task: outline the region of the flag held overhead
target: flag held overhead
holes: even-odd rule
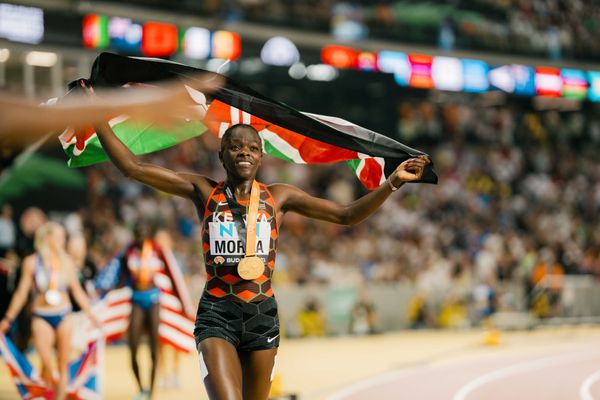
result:
[[[239,123],[247,123],[255,127],[264,140],[265,153],[296,163],[328,163],[346,161],[367,189],[375,189],[405,160],[426,154],[383,135],[339,118],[301,112],[287,105],[267,97],[226,77],[221,77],[223,84],[221,88],[213,92],[204,123],[214,134],[220,136],[229,126]],[[169,79],[181,79],[186,83],[221,75],[165,60],[127,57],[102,52],[95,60],[89,80],[94,87],[117,87],[133,82],[149,83]],[[432,163],[426,167],[421,182],[437,183],[437,177]],[[191,91],[192,98],[199,96]]]

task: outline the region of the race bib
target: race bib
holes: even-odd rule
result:
[[[210,251],[212,256],[222,255],[241,256],[245,255],[244,244],[239,236],[235,222],[209,222],[210,238]],[[270,235],[271,226],[269,222],[264,221],[257,223],[256,230],[256,244],[255,255],[268,256],[269,251]]]

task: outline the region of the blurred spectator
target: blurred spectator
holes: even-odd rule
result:
[[[7,251],[14,249],[16,244],[16,231],[15,224],[13,220],[13,216],[12,209],[11,205],[7,203],[2,206],[0,217],[0,257],[4,257]]]
[[[456,48],[545,56],[554,59],[567,57],[585,59],[600,59],[600,45],[596,39],[600,28],[600,9],[596,0],[571,0],[567,1],[547,0],[524,1],[488,0],[460,0],[437,2],[421,2],[401,0],[383,1],[340,1],[328,0],[295,2],[286,0],[201,1],[195,8],[201,8],[204,15],[217,15],[229,21],[244,20],[323,32],[332,31],[341,40],[354,41],[364,38],[366,34],[370,37],[436,45],[445,50]]]
[[[369,298],[366,288],[362,288],[358,299],[352,310],[349,331],[350,334],[357,335],[376,334],[376,330],[377,316],[375,306]]]
[[[442,328],[464,328],[469,326],[468,319],[468,313],[467,306],[462,298],[453,296],[449,296],[442,305],[440,313],[438,317],[438,326]]]
[[[515,307],[514,289],[532,293],[534,283],[531,278],[541,271],[543,248],[551,249],[555,262],[561,266],[564,274],[588,274],[600,277],[600,163],[597,156],[600,145],[600,120],[597,105],[589,104],[579,111],[567,112],[548,111],[536,112],[516,102],[505,104],[493,102],[486,96],[453,96],[431,91],[428,98],[405,96],[397,106],[397,136],[405,143],[428,152],[434,159],[440,178],[439,185],[407,185],[384,204],[381,211],[352,229],[286,214],[280,234],[287,239],[280,244],[277,258],[276,285],[333,284],[360,286],[364,282],[412,282],[420,294],[412,299],[408,312],[409,326],[460,325],[461,306],[467,307],[469,316],[475,315],[474,310],[491,309],[490,294],[506,299],[504,307]],[[90,257],[99,268],[121,251],[130,238],[130,228],[145,215],[157,222],[170,237],[173,254],[184,271],[195,299],[202,292],[205,275],[197,214],[199,205],[151,191],[125,178],[112,165],[104,164],[88,169],[90,206],[70,218],[76,222],[80,219],[89,244]],[[355,176],[344,165],[306,166],[287,163],[271,157],[265,157],[262,179],[268,182],[294,182],[308,192],[347,203],[364,191]],[[222,180],[223,172],[215,154],[215,139],[208,134],[196,140],[146,157],[161,165],[177,165],[180,170],[193,170]],[[560,287],[555,285],[555,294],[546,298],[549,304],[556,304]],[[477,298],[472,297],[476,286]]]
[[[87,255],[87,244],[84,236],[80,235],[74,235],[69,237],[66,250],[71,257],[77,272],[77,276],[82,287],[86,292],[90,299],[94,299],[96,295],[93,280],[96,275],[96,267]],[[72,297],[73,311],[75,312],[80,311],[80,307]]]
[[[419,329],[424,328],[428,326],[426,299],[423,294],[417,294],[412,297],[408,304],[407,317],[407,321],[411,329]]]
[[[20,263],[22,262],[23,258],[34,252],[34,239],[35,233],[39,227],[46,223],[46,216],[44,212],[38,208],[34,207],[28,207],[22,214],[20,218],[20,230],[17,239],[17,244],[15,250]],[[12,329],[16,347],[23,352],[28,348],[31,335],[31,302],[28,302],[23,308],[15,320]],[[19,263],[16,273],[16,282],[20,281],[22,264]]]
[[[309,299],[306,303],[303,309],[298,312],[297,319],[301,329],[301,335],[304,337],[325,336],[326,331],[325,320],[318,302],[314,299]]]
[[[9,305],[18,282],[16,278],[16,271],[18,263],[18,259],[16,255],[13,251],[7,251],[4,256],[0,257],[0,315],[4,315]]]
[[[29,207],[21,214],[20,221],[20,233],[17,237],[16,251],[19,257],[22,258],[33,253],[34,251],[34,235],[38,228],[46,222],[46,216],[43,211],[36,207]]]
[[[561,297],[564,281],[564,268],[557,262],[553,251],[549,248],[545,248],[541,250],[538,262],[532,272],[533,294],[534,298],[538,302],[537,306],[539,315],[544,317],[560,315],[561,305]]]

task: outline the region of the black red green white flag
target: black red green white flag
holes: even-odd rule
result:
[[[330,163],[346,161],[367,189],[376,189],[400,163],[410,158],[425,154],[383,135],[339,118],[301,112],[285,104],[269,98],[250,88],[223,76],[224,84],[219,90],[210,94],[207,116],[204,121],[180,128],[181,132],[174,136],[183,140],[202,134],[207,128],[214,134],[220,136],[229,126],[239,123],[251,124],[258,130],[264,142],[264,151],[268,154],[294,163]],[[116,87],[131,83],[149,83],[173,78],[193,81],[202,73],[211,74],[203,70],[164,60],[127,57],[102,52],[96,59],[89,80],[93,87]],[[72,133],[62,143],[70,159],[69,166],[92,165],[96,157],[88,152],[86,163],[75,161],[89,150],[84,142],[97,143],[94,132]],[[176,143],[172,140],[165,144],[165,136],[152,127],[143,132],[132,124],[126,124],[126,137],[135,137],[134,143],[143,143],[144,151],[135,151],[139,154],[160,150]],[[431,163],[424,172],[422,182],[437,183],[437,176]],[[101,148],[96,146],[93,151],[97,153],[99,162],[106,159]],[[192,99],[205,98],[203,94],[188,88]],[[68,147],[77,145],[74,151]],[[162,144],[154,146],[155,141]]]

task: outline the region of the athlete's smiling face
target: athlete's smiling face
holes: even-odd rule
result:
[[[225,169],[232,177],[247,180],[254,179],[262,159],[262,145],[260,137],[256,131],[251,127],[242,125],[234,128],[224,135],[221,144],[221,150],[219,154],[220,159]]]

